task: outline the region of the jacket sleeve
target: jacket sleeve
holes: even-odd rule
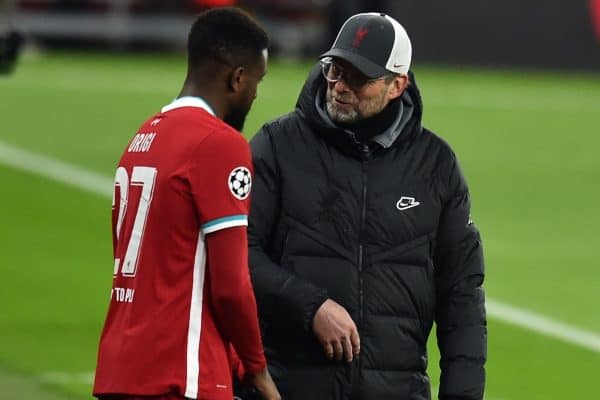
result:
[[[452,160],[447,194],[438,229],[437,244],[435,257],[437,306],[436,310],[437,340],[441,357],[440,363],[441,371],[439,394],[439,400],[468,400],[482,399],[485,385],[485,365],[487,349],[487,335],[484,291],[482,286],[484,278],[484,267],[482,246],[478,230],[470,218],[470,197],[466,182],[455,159]]]
[[[284,322],[308,331],[312,331],[312,321],[317,310],[327,298],[327,291],[298,277],[281,266],[274,251],[276,232],[281,226],[281,216],[282,180],[276,159],[276,153],[272,138],[265,125],[250,142],[253,155],[255,173],[252,191],[252,201],[248,229],[249,251],[249,263],[261,321],[266,325]]]

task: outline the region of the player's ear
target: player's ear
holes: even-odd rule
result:
[[[238,66],[233,69],[229,75],[228,84],[229,89],[234,92],[237,92],[241,90],[244,77],[245,71],[244,67]]]
[[[398,75],[393,78],[391,88],[388,93],[388,100],[392,100],[400,96],[404,91],[408,85],[408,75]]]

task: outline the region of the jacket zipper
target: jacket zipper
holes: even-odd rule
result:
[[[368,144],[362,144],[362,202],[359,237],[358,258],[359,284],[359,319],[357,328],[360,335],[364,324],[363,320],[364,316],[363,275],[362,274],[364,262],[364,233],[366,221],[367,193],[368,169],[368,158],[369,148]],[[351,371],[351,375],[356,375],[361,368],[362,358],[358,357],[356,367]],[[354,382],[353,378],[350,382]]]
[[[363,144],[362,147],[363,156],[362,167],[362,204],[360,226],[358,256],[359,286],[359,331],[363,325],[363,316],[364,312],[363,307],[364,302],[363,293],[363,278],[362,274],[364,262],[364,232],[366,221],[367,194],[368,166],[368,156],[369,148],[368,144]]]

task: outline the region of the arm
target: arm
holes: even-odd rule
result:
[[[207,303],[213,311],[215,323],[225,338],[230,341],[233,349],[229,349],[230,364],[247,379],[266,400],[280,400],[280,396],[268,372],[260,335],[255,298],[250,281],[247,252],[247,217],[250,204],[251,173],[252,169],[248,143],[238,133],[228,128],[206,137],[193,152],[188,167],[188,176],[192,197],[195,204],[202,232],[205,236],[207,259],[206,284]],[[236,365],[239,356],[242,366]]]
[[[209,259],[207,275],[207,284],[210,295],[210,302],[213,309],[217,325],[225,337],[230,340],[247,374],[253,375],[265,368],[266,364],[260,334],[257,316],[257,310],[247,265],[247,237],[245,227],[232,227],[211,233],[206,236],[207,253]]]
[[[264,322],[286,321],[309,332],[312,328],[312,322],[317,310],[327,299],[327,291],[299,278],[281,267],[276,259],[271,258],[274,252],[275,230],[280,228],[282,188],[280,182],[281,178],[272,141],[267,129],[263,127],[251,141],[255,173],[252,194],[252,206],[249,218],[248,234],[250,269],[261,317]]]
[[[240,358],[246,372],[252,374],[264,368],[265,362],[258,323],[256,305],[250,281],[247,260],[247,217],[250,205],[249,192],[243,192],[244,187],[251,188],[251,159],[249,146],[239,133],[223,128],[210,134],[192,151],[188,166],[188,175],[191,195],[195,205],[206,248],[207,259],[206,282],[206,302],[212,309],[216,325],[226,340],[231,342]],[[237,189],[232,184],[232,179],[237,179],[238,174],[248,180],[239,179]],[[242,189],[241,195],[238,189]]]
[[[437,339],[441,357],[441,376],[439,394],[440,400],[469,400],[482,399],[485,382],[485,369],[487,336],[484,292],[482,286],[484,278],[484,268],[482,247],[479,232],[470,219],[470,198],[465,180],[455,160],[450,169],[448,196],[441,215],[435,259],[436,275],[437,307],[436,311]]]

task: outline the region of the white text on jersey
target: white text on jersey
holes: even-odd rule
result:
[[[135,289],[130,288],[126,288],[116,287],[112,289],[111,294],[111,298],[118,302],[126,302],[130,303],[133,302],[134,297]]]
[[[127,152],[146,152],[150,149],[152,142],[156,135],[153,131],[152,133],[138,133],[131,142]]]

